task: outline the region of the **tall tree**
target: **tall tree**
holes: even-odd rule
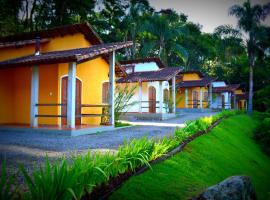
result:
[[[253,6],[251,5],[249,0],[247,0],[242,6],[238,5],[235,5],[230,8],[229,13],[231,15],[235,16],[238,20],[238,27],[239,29],[244,31],[248,36],[247,43],[247,52],[249,63],[249,94],[248,109],[248,113],[251,114],[253,109],[252,103],[253,97],[253,71],[254,69],[257,51],[256,50],[260,48],[258,45],[259,41],[259,37],[262,36],[259,34],[261,27],[261,22],[264,21],[270,10],[270,3],[267,4],[263,6],[259,5],[255,5]]]
[[[185,62],[188,58],[188,54],[185,48],[181,44],[176,41],[178,37],[187,32],[184,26],[184,23],[179,20],[179,16],[172,11],[165,10],[160,13],[155,13],[148,19],[144,25],[144,42],[141,50],[141,54],[145,55],[150,54],[156,55],[162,59],[166,64],[170,64],[167,58],[173,53],[177,55],[179,59]],[[170,14],[167,13],[170,12]]]

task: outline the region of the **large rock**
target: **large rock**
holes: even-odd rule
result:
[[[246,176],[233,176],[226,179],[220,183],[216,185],[212,186],[207,189],[194,200],[257,200],[254,188],[252,185],[250,178]]]

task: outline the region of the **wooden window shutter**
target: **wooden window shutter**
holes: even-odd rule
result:
[[[107,104],[109,101],[109,82],[104,82],[102,85],[102,103]]]

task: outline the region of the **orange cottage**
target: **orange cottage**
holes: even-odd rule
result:
[[[121,67],[115,64],[115,51],[132,45],[132,42],[127,42],[104,44],[88,23],[70,25],[36,32],[23,33],[18,35],[8,36],[0,38],[0,129],[13,129],[42,131],[67,132],[73,135],[88,133],[110,129],[114,126],[113,97],[115,81],[115,72],[119,77],[125,74]],[[104,117],[109,120],[104,120]]]

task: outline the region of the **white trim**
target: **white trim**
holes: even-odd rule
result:
[[[31,91],[30,108],[30,125],[33,127],[37,127],[38,125],[38,118],[36,116],[38,113],[38,107],[35,105],[38,103],[39,99],[39,65],[38,67],[37,65],[32,67],[31,80]]]
[[[62,102],[62,80],[64,77],[68,77],[68,75],[66,74],[61,76],[60,75],[59,86],[59,102],[57,103],[61,104]],[[76,79],[78,79],[81,83],[81,91],[83,94],[83,83],[82,79],[77,76],[76,75]],[[62,124],[62,120],[60,117],[60,121],[58,118],[58,126],[60,126],[61,128]],[[59,112],[58,110],[58,115],[61,115],[62,108],[61,106]],[[81,93],[81,102],[83,102],[83,96]],[[81,125],[82,123],[82,117],[81,119]]]

